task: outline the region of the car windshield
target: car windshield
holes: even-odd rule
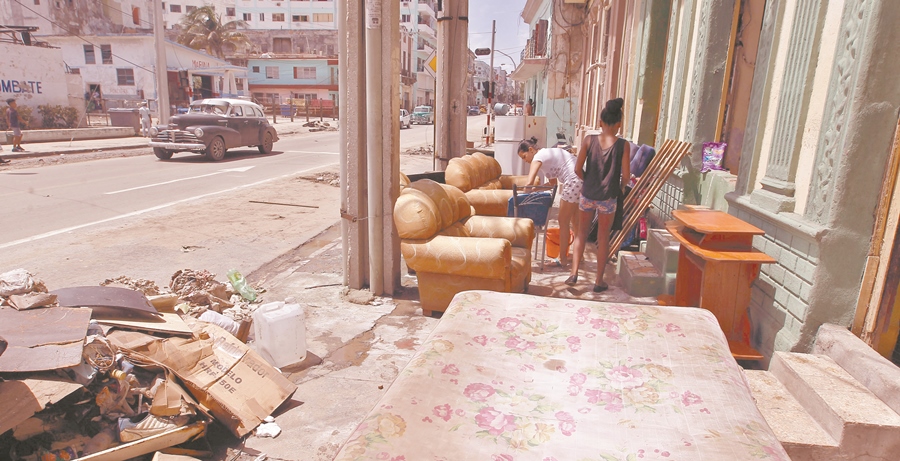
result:
[[[210,103],[196,103],[191,105],[190,113],[201,113],[212,114],[225,115],[227,112],[229,104],[225,103],[212,104]]]
[[[419,106],[414,109],[414,112],[420,112],[424,113],[431,112],[431,107],[427,106]]]

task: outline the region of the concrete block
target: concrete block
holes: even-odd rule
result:
[[[776,352],[770,363],[769,371],[783,384],[826,433],[838,442],[842,454],[848,459],[861,459],[884,460],[896,459],[896,454],[900,452],[900,416],[828,356],[819,355]]]
[[[648,232],[647,256],[657,270],[661,273],[672,273],[677,272],[678,256],[680,245],[679,241],[664,229],[649,229]]]
[[[645,256],[642,252],[622,251],[620,250],[617,257],[615,269],[615,275],[621,275],[624,264],[624,257],[638,257],[645,258]]]
[[[778,258],[779,264],[783,266],[786,271],[791,272],[795,270],[798,260],[798,256],[794,254],[787,250],[781,252],[780,258]]]
[[[792,252],[800,256],[804,259],[808,259],[809,252],[810,248],[810,244],[808,241],[801,238],[793,238],[791,246]]]
[[[676,286],[676,273],[667,273],[662,275],[663,293],[670,295],[674,295]]]
[[[760,412],[790,457],[792,461],[821,461],[842,460],[837,442],[825,432],[781,383],[768,371],[744,370],[753,397]]]
[[[657,296],[662,293],[662,286],[663,280],[661,274],[643,254],[623,254],[620,251],[621,271],[619,275],[623,288],[629,295],[637,297],[646,297]]]
[[[786,290],[795,296],[799,296],[801,289],[801,282],[800,278],[791,272],[785,271],[784,276],[783,285]]]
[[[838,325],[824,324],[819,327],[812,352],[828,356],[896,412],[900,414],[900,369],[867,345],[846,328]]]

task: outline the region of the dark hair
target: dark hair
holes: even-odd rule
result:
[[[623,114],[622,109],[625,101],[621,98],[617,98],[607,101],[605,108],[601,111],[600,118],[607,125],[614,125],[622,121]]]
[[[535,146],[538,141],[537,137],[532,136],[531,138],[527,140],[523,140],[520,144],[518,148],[518,152],[526,152],[531,148]]]

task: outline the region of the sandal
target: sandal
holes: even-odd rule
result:
[[[558,267],[563,267],[563,265],[560,260],[561,259],[556,258],[552,258],[548,260],[547,264],[550,266],[560,268]]]
[[[605,291],[609,288],[608,284],[604,283],[600,283],[602,284],[595,284],[593,288],[593,292],[598,293]]]
[[[572,286],[576,285],[578,279],[578,275],[571,275],[570,277],[566,279],[564,283],[567,285]]]

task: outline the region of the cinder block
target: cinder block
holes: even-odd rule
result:
[[[660,273],[672,273],[677,272],[678,256],[680,245],[679,241],[664,229],[649,229],[648,232],[647,256]]]
[[[636,297],[648,297],[657,296],[662,293],[663,286],[663,279],[661,275],[651,262],[647,259],[645,255],[639,253],[621,254],[626,252],[620,252],[619,260],[621,264],[621,271],[619,275],[624,290],[630,295]]]
[[[624,262],[624,257],[644,257],[645,255],[641,252],[624,251],[620,250],[617,257],[615,269],[615,273],[617,276],[621,275]]]
[[[670,295],[674,295],[676,286],[676,273],[667,273],[662,275],[663,293]]]

